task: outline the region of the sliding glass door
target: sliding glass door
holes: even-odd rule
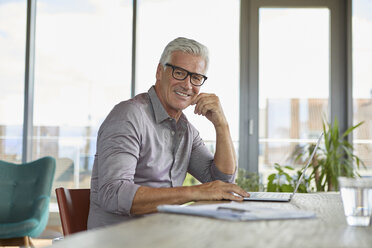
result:
[[[327,121],[328,111],[329,85],[329,30],[330,22],[329,9],[325,8],[259,8],[259,75],[258,79],[259,91],[259,171],[265,179],[272,171],[274,163],[278,163],[282,165],[294,165],[293,155],[309,142],[315,142],[322,129],[322,118]],[[295,161],[301,165],[302,161]]]
[[[321,132],[323,122],[331,122],[337,118],[340,123],[341,130],[345,130],[351,115],[351,104],[347,92],[351,90],[349,77],[351,69],[350,62],[347,58],[348,46],[347,18],[348,12],[347,1],[325,0],[242,0],[241,13],[241,65],[240,106],[248,106],[240,110],[240,137],[239,166],[253,172],[260,173],[264,183],[268,173],[272,173],[275,163],[297,167],[303,166],[303,161],[294,161],[294,154],[309,144],[314,143]]]
[[[352,18],[353,26],[353,107],[354,112],[353,121],[354,126],[361,121],[365,122],[356,131],[354,135],[354,145],[356,153],[366,164],[367,170],[360,170],[361,175],[365,175],[372,176],[372,76],[371,72],[372,64],[372,14],[372,2],[367,0],[358,0],[353,2],[353,16]]]

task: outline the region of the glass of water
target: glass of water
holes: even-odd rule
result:
[[[340,190],[344,208],[344,212],[347,220],[348,225],[355,226],[369,226],[370,224],[372,212],[372,178],[353,178],[339,177],[338,179],[340,187]]]

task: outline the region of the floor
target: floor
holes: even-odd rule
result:
[[[55,239],[63,236],[61,227],[59,226],[48,226],[41,235],[37,238],[31,238],[31,240],[35,248],[40,248],[47,247],[52,245],[53,239]],[[8,247],[10,248],[20,247],[18,246],[1,246],[0,244],[0,247],[4,248]]]

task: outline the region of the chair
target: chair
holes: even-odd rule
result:
[[[36,237],[40,235],[47,225],[49,214],[49,204],[51,191],[56,165],[55,159],[51,157],[45,157],[34,161],[23,164],[16,164],[3,161],[0,161],[0,246],[14,245],[27,246],[33,245],[29,237]]]
[[[71,235],[71,234],[87,230],[87,223],[89,211],[90,201],[90,189],[66,189],[62,187],[55,189],[59,208],[61,222],[64,236]]]

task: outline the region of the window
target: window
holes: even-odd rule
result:
[[[291,160],[296,149],[311,141],[316,141],[322,129],[322,119],[327,120],[328,113],[329,79],[329,10],[325,8],[308,8],[304,9],[298,8],[260,8],[259,15],[259,142],[260,149],[259,158],[259,170],[265,179],[275,163],[286,164],[294,164]]]
[[[372,76],[371,72],[372,64],[371,57],[372,59],[372,15],[372,2],[367,0],[360,0],[356,1],[353,1],[353,15],[352,20],[353,24],[352,28],[353,32],[353,102],[353,113],[354,111],[353,126],[364,120],[364,124],[357,128],[354,134],[354,146],[356,153],[365,163],[368,170],[358,170],[363,175],[371,175],[372,169]]]
[[[0,159],[20,164],[22,156],[22,143],[23,121],[24,95],[24,75],[25,67],[26,17],[26,1],[1,1],[0,6],[0,90]]]
[[[240,151],[239,163],[246,169],[253,172],[262,172],[271,167],[273,162],[283,164],[293,163],[285,158],[290,157],[294,147],[315,141],[321,131],[322,119],[332,121],[338,118],[341,129],[345,129],[350,115],[350,102],[346,96],[350,93],[347,74],[351,69],[347,54],[348,37],[347,26],[349,14],[346,1],[337,1],[329,0],[319,1],[297,0],[251,0],[241,2],[241,67],[241,90],[240,97],[243,108],[240,114]]]
[[[61,186],[72,188],[86,188],[90,186],[90,178],[96,147],[97,132],[100,125],[111,109],[118,103],[130,97],[131,57],[131,41],[132,27],[132,5],[130,0],[122,1],[117,0],[105,1],[57,1],[39,0],[37,10],[35,80],[34,128],[33,147],[33,159],[47,155],[51,155],[57,159],[57,166],[53,188]]]

